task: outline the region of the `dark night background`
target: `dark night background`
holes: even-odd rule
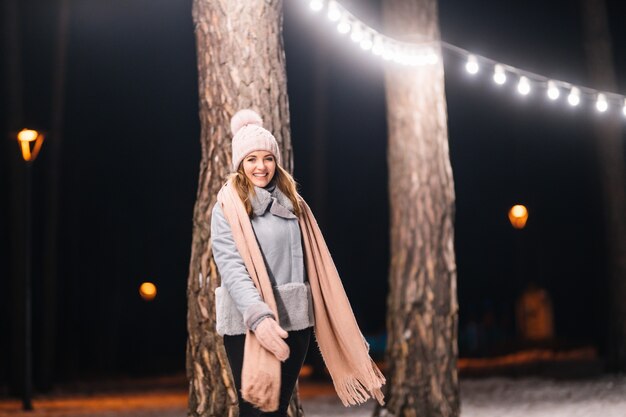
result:
[[[54,381],[63,381],[102,376],[161,374],[184,371],[186,332],[186,289],[194,204],[200,155],[197,80],[191,3],[160,0],[106,1],[85,0],[71,2],[61,163],[59,267]],[[546,288],[553,298],[557,339],[565,346],[595,346],[603,354],[607,320],[601,196],[592,125],[599,116],[588,101],[573,110],[561,100],[552,104],[537,93],[521,99],[510,84],[497,89],[486,70],[470,79],[457,56],[445,53],[450,152],[455,181],[460,353],[466,356],[500,353],[515,345],[514,302],[531,280]],[[284,31],[296,180],[316,212],[364,333],[371,335],[384,331],[389,256],[385,103],[382,65],[342,38],[319,16],[312,15],[304,1],[285,0]],[[439,0],[442,39],[495,60],[575,84],[587,85],[578,1]],[[51,123],[52,77],[58,2],[19,1],[24,124],[47,130]],[[20,156],[11,136],[0,147],[0,237],[0,387],[10,380],[16,359],[11,351],[11,332],[14,324],[11,267],[20,253],[8,238],[17,221],[11,217],[10,187],[19,187],[23,178],[10,169],[10,161]],[[41,265],[45,211],[45,183],[49,165],[46,142],[34,167],[34,325],[35,381],[42,350]],[[608,3],[618,84],[626,84],[626,30],[622,22],[625,10],[618,0]],[[472,320],[480,321],[486,313],[495,316],[500,342],[472,352],[464,342],[464,327]],[[327,148],[324,164],[313,164],[311,157],[316,117],[314,104],[315,88],[324,88]],[[380,30],[380,2],[341,2],[364,22]],[[522,232],[512,229],[505,214],[517,202],[529,206],[529,225]],[[326,171],[327,206],[320,206],[312,192],[316,169]],[[146,303],[137,294],[142,281],[152,281],[158,286],[158,297]],[[2,132],[11,132],[23,126],[6,117],[8,102],[3,100]],[[325,86],[313,81],[321,65],[328,71]],[[318,60],[320,44],[325,44],[326,58]],[[3,89],[8,75],[3,64]]]

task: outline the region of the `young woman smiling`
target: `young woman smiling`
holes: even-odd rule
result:
[[[232,173],[220,191],[212,212],[211,229],[212,252],[222,279],[222,286],[216,289],[217,332],[224,337],[224,345],[238,392],[240,416],[286,416],[289,402],[313,332],[338,394],[345,406],[361,403],[374,396],[382,403],[381,387],[385,379],[369,356],[366,343],[359,329],[334,264],[310,208],[297,192],[295,180],[280,165],[280,151],[274,136],[262,126],[262,119],[256,112],[247,109],[239,112],[231,119],[232,140]]]

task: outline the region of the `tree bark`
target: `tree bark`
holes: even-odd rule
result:
[[[598,153],[598,161],[604,204],[605,234],[607,253],[608,293],[609,305],[607,355],[607,362],[611,371],[626,372],[626,304],[624,300],[626,296],[626,188],[624,162],[624,153],[620,115],[617,114],[595,119],[594,128]],[[617,88],[605,1],[598,0],[581,0],[584,35],[584,44],[590,81],[595,88],[616,92]],[[620,107],[613,112],[619,112],[624,103],[615,103]]]
[[[292,150],[290,136],[285,61],[282,36],[282,0],[194,0],[192,11],[196,34],[199,84],[199,111],[201,127],[201,157],[197,198],[193,215],[193,231],[187,293],[188,312],[187,374],[189,381],[189,416],[201,416],[230,417],[238,414],[237,395],[221,337],[215,332],[215,306],[214,291],[220,282],[210,243],[210,217],[217,193],[230,170],[231,158],[231,145],[230,118],[239,109],[252,107],[264,118],[264,126],[274,134],[280,146],[285,169],[292,171]],[[296,390],[290,409],[291,416],[302,415]]]
[[[385,395],[388,404],[375,410],[376,416],[459,416],[459,394],[457,368],[457,331],[458,309],[456,294],[456,266],[453,240],[454,187],[449,155],[443,65],[440,57],[438,64],[418,67],[403,67],[392,64],[386,69],[386,90],[389,137],[388,149],[391,243],[390,288],[387,317],[388,342],[386,356],[388,382]],[[389,34],[399,39],[439,39],[437,0],[384,0],[383,5],[384,24]],[[437,45],[434,50],[442,57]]]

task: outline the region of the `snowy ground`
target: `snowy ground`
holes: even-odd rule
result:
[[[626,417],[626,377],[603,377],[590,380],[566,381],[527,378],[523,379],[493,378],[474,380],[461,380],[462,417]],[[182,390],[161,391],[118,394],[113,393],[70,395],[66,394],[35,398],[35,412],[21,412],[19,400],[0,400],[0,416],[31,417],[186,417],[186,393]],[[374,407],[372,401],[360,407],[344,408],[335,396],[327,394],[331,389],[308,388],[302,383],[303,403],[307,417],[369,417]]]
[[[605,377],[600,379],[577,381],[558,381],[528,378],[524,379],[491,378],[480,380],[462,380],[461,385],[462,417],[626,417],[626,377],[618,378]],[[304,399],[303,402],[307,417],[329,417],[333,416],[360,417],[370,416],[375,404],[370,403],[354,408],[343,408],[338,400],[331,396]]]

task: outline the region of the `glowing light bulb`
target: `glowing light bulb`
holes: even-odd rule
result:
[[[365,37],[365,38],[361,40],[360,45],[361,48],[366,51],[372,49],[373,45],[373,44],[372,40],[368,37]]]
[[[467,62],[465,67],[468,73],[472,74],[476,74],[478,72],[479,68],[477,60],[475,56],[473,55],[469,55],[468,58]]]
[[[22,142],[31,142],[36,140],[39,134],[36,130],[26,129],[24,128],[19,132],[17,136],[19,141]]]
[[[328,5],[328,11],[327,16],[329,20],[335,22],[340,20],[342,15],[342,14],[336,2],[334,1],[330,1]]]
[[[515,205],[508,211],[508,216],[512,226],[517,229],[523,229],[525,226],[528,219],[528,212],[527,208],[523,205]]]
[[[385,47],[382,53],[382,55],[383,59],[388,61],[394,59],[394,55],[395,55],[391,48],[392,47],[386,46],[388,47]]]
[[[604,94],[600,93],[597,98],[596,105],[597,110],[600,112],[605,112],[608,108],[608,103]]]
[[[548,80],[548,87],[547,94],[549,98],[549,99],[554,100],[558,99],[559,95],[560,97],[560,92],[556,85],[551,79],[549,82]]]
[[[528,78],[524,76],[521,76],[519,80],[517,88],[518,92],[522,95],[528,95],[530,92],[530,84]]]
[[[323,1],[321,0],[311,0],[309,4],[310,8],[315,12],[316,12],[320,11],[323,7]]]
[[[337,26],[337,29],[340,34],[346,34],[351,31],[351,27],[347,20],[343,19],[345,20],[341,20]]]
[[[568,103],[572,106],[577,106],[580,102],[580,90],[576,87],[572,87],[568,96]]]
[[[493,78],[495,83],[499,85],[503,85],[506,81],[506,74],[502,65],[498,64],[494,66],[494,73]]]
[[[375,38],[372,48],[372,53],[375,55],[382,55],[384,50],[384,47],[382,41],[381,42],[380,38]]]
[[[144,300],[149,301],[153,300],[156,297],[157,293],[157,289],[155,285],[153,283],[149,282],[145,282],[141,284],[139,291],[140,295]]]
[[[364,38],[364,34],[361,28],[357,25],[355,25],[352,29],[351,35],[350,36],[351,40],[357,43],[358,43]]]
[[[626,115],[626,99],[624,99],[623,113],[625,117]]]

